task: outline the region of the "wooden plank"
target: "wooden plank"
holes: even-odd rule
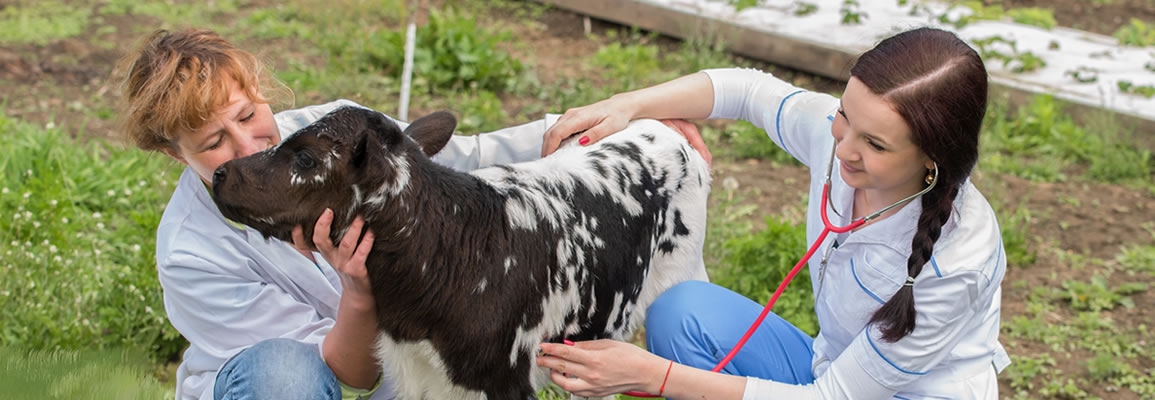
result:
[[[685,40],[695,38],[721,39],[729,51],[747,57],[834,79],[845,81],[857,52],[820,43],[782,35],[773,32],[758,30],[656,4],[631,0],[536,0],[569,11],[628,26],[632,26]],[[1155,151],[1155,121],[1138,116],[1084,104],[1065,102],[1071,111],[1071,115],[1078,121],[1100,118],[1106,113],[1114,117],[1121,127],[1136,131],[1131,140],[1137,145]],[[1005,94],[1013,107],[1026,105],[1036,93],[1001,82],[999,77],[991,76],[992,93]]]
[[[701,16],[656,4],[626,0],[537,0],[573,12],[624,25],[637,27],[681,39],[705,36],[712,39],[721,39],[729,51],[747,57],[839,80],[847,80],[849,67],[857,54],[821,43],[791,38],[767,31],[757,31],[735,24]]]

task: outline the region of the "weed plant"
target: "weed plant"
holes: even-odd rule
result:
[[[767,217],[765,228],[758,232],[733,238],[724,243],[728,253],[722,264],[711,276],[712,281],[758,302],[763,305],[767,303],[779,285],[796,263],[800,255],[805,253],[807,246],[804,225],[784,222],[774,217]],[[778,315],[812,337],[818,333],[817,318],[814,311],[814,298],[809,267],[803,267],[780,297],[772,309]]]
[[[993,104],[984,126],[980,164],[984,169],[1011,174],[1038,181],[1060,181],[1066,179],[1068,171],[1077,166],[1083,167],[1083,174],[1087,179],[1112,183],[1132,183],[1140,185],[1149,185],[1154,164],[1149,151],[1137,148],[1111,133],[1118,129],[1100,129],[1097,136],[1076,123],[1060,103],[1051,96],[1035,96],[1030,103],[1014,112],[1009,112],[1005,105]]]
[[[154,250],[156,227],[176,176],[175,164],[163,157],[154,157],[97,141],[83,144],[70,140],[60,129],[36,127],[0,115],[0,216],[0,254],[3,258],[0,273],[0,346],[22,346],[35,349],[65,350],[119,347],[140,348],[157,361],[174,357],[185,342],[166,320],[156,276]]]
[[[1119,28],[1113,35],[1122,45],[1137,46],[1141,47],[1155,45],[1155,26],[1149,25],[1141,20],[1136,18],[1131,18],[1129,24]]]
[[[508,31],[491,31],[478,26],[474,17],[452,9],[430,9],[428,21],[417,29],[417,39],[414,55],[414,69],[421,72],[414,84],[416,93],[445,90],[451,92],[466,89],[499,92],[514,88],[524,68],[520,62],[501,49],[499,44],[513,39]],[[372,35],[361,50],[365,63],[382,67],[385,73],[399,76],[404,63],[405,30],[381,30]]]

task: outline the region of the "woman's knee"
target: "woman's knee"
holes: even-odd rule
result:
[[[331,398],[335,395],[339,397],[340,389],[335,376],[324,361],[316,344],[305,343],[294,340],[277,338],[262,341],[245,350],[227,363],[218,376],[216,393],[247,393],[255,398],[299,398]],[[218,398],[228,398],[233,396],[218,396]]]
[[[671,324],[679,325],[687,318],[691,318],[700,312],[707,311],[718,311],[708,304],[710,298],[716,298],[717,291],[726,289],[711,283],[702,281],[684,281],[672,287],[659,296],[647,309],[646,329],[660,329]]]
[[[284,338],[274,338],[259,342],[245,351],[254,354],[260,362],[270,364],[267,366],[281,365],[303,367],[327,367],[322,359],[317,345]]]

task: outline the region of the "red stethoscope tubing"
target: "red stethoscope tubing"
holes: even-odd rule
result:
[[[732,349],[711,371],[718,372],[724,368],[736,355],[761,325],[782,293],[794,277],[811,258],[830,232],[843,233],[856,229],[867,222],[867,218],[860,219],[840,227],[833,224],[829,219],[827,213],[830,185],[829,181],[824,184],[820,215],[823,222],[824,228],[805,254],[784,278],[760,314]],[[660,396],[642,392],[632,391],[623,394],[635,397],[650,398],[656,398]]]

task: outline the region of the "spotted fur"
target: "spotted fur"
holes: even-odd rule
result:
[[[710,178],[707,164],[680,135],[657,121],[642,120],[591,146],[564,146],[549,158],[461,173],[435,164],[427,157],[443,148],[457,123],[449,113],[436,113],[414,122],[404,132],[381,114],[360,108],[343,108],[330,113],[268,151],[224,164],[217,172],[212,189],[222,214],[274,237],[290,241],[291,228],[301,224],[310,238],[312,225],[324,208],[335,210],[332,240],[340,239],[354,215],[362,214],[377,238],[367,262],[381,330],[377,355],[401,399],[529,399],[548,381],[548,372],[533,365],[541,341],[610,339],[628,340],[642,321],[647,306],[665,289],[686,279],[706,280],[702,254]]]

